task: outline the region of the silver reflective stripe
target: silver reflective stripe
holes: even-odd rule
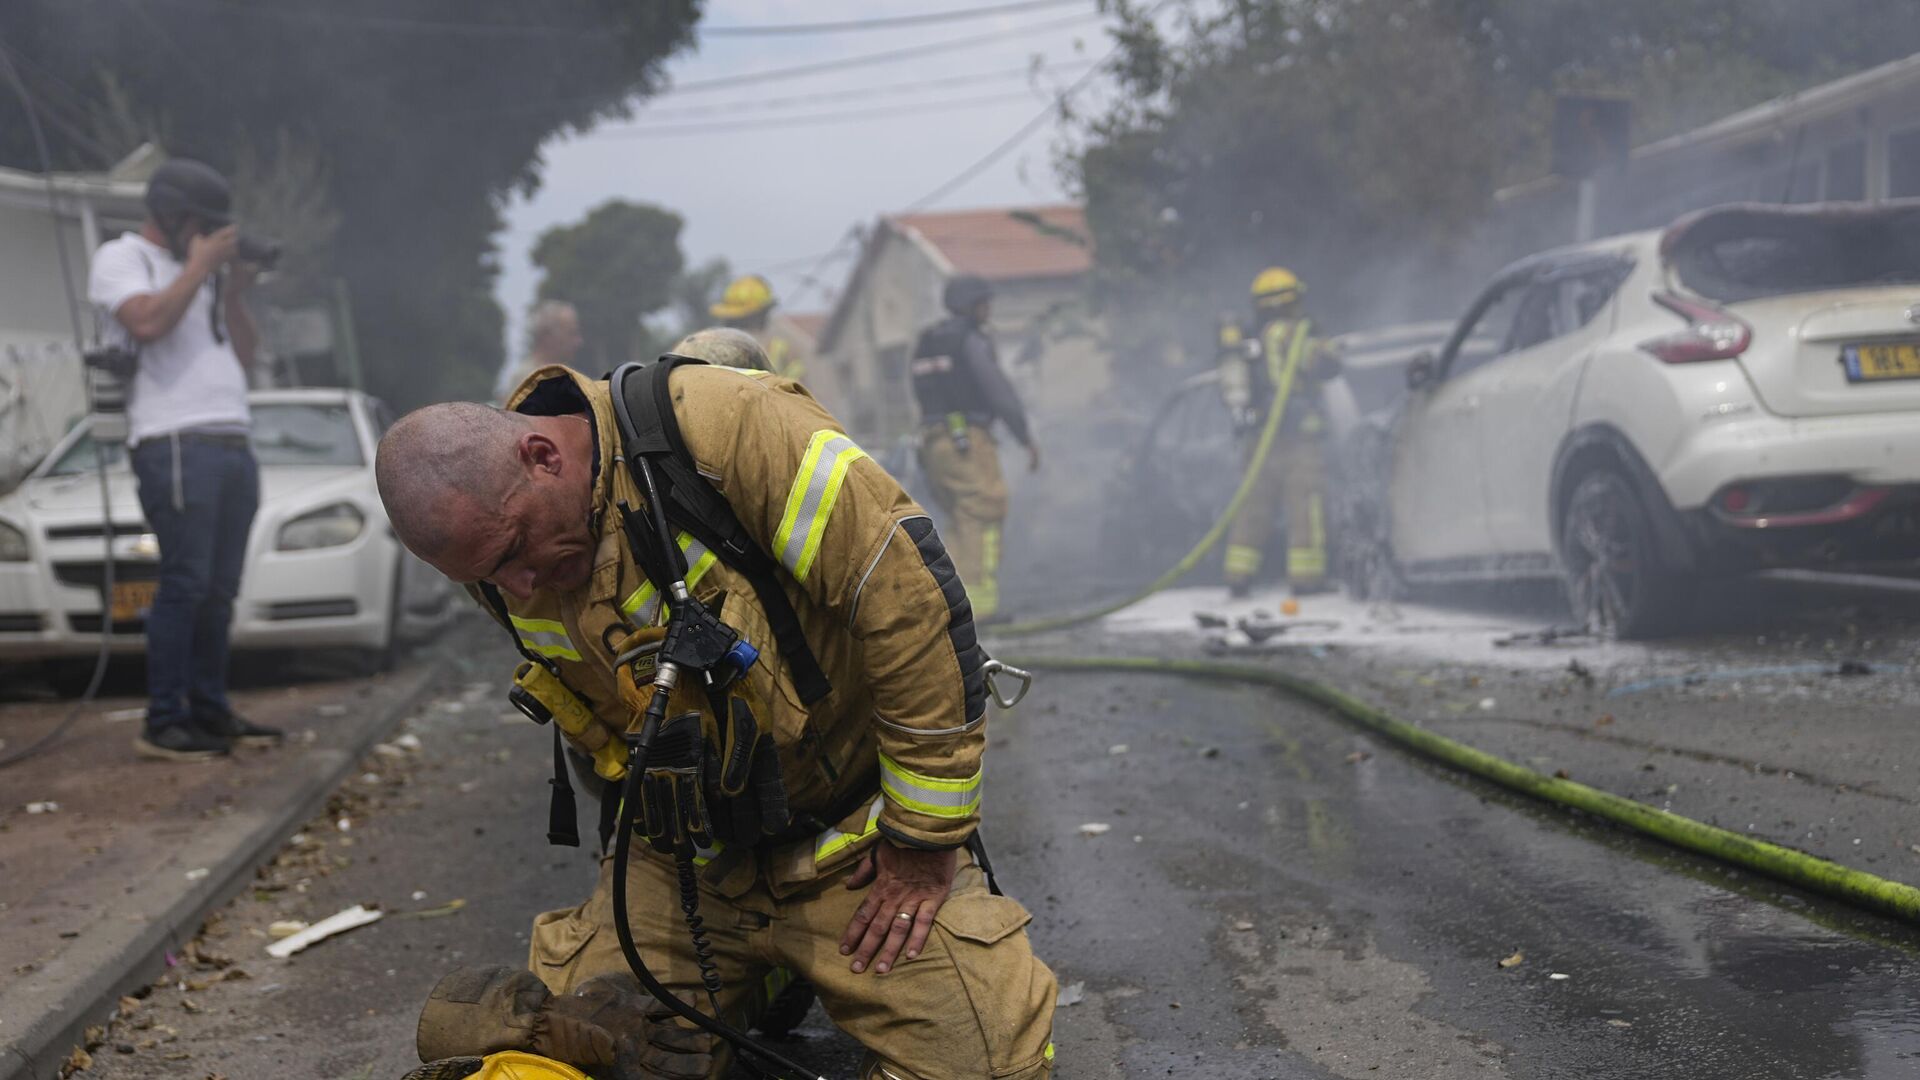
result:
[[[882,792],[892,801],[906,809],[926,815],[947,818],[967,818],[977,810],[981,799],[983,773],[978,771],[969,777],[956,779],[925,776],[904,768],[886,754],[880,753]]]
[[[823,862],[855,843],[871,835],[877,828],[877,824],[882,808],[882,800],[875,799],[868,813],[864,829],[857,834],[843,832],[834,827],[821,832],[816,839],[816,862]]]
[[[931,739],[952,737],[969,733],[984,724],[986,717],[984,710],[980,716],[962,725],[937,729],[928,729],[909,727],[892,721],[878,713],[873,714],[875,721],[884,727],[898,734],[915,739]]]
[[[792,485],[782,520],[776,533],[774,546],[783,565],[800,581],[804,582],[818,552],[823,535],[847,472],[855,461],[867,455],[850,438],[837,432],[824,430],[814,433]]]
[[[889,548],[894,535],[898,533],[901,522],[915,519],[907,518],[895,523],[895,528],[889,531],[887,538],[863,572],[856,586],[852,600],[849,605],[847,623],[849,627],[853,626],[858,610],[860,599],[868,580]]]

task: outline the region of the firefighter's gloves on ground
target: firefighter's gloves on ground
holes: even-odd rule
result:
[[[705,1033],[683,1029],[670,1022],[666,1008],[640,992],[629,974],[604,976],[584,982],[571,996],[554,997],[537,977],[523,969],[474,967],[459,969],[445,976],[432,992],[421,1013],[416,1046],[423,1061],[432,1062],[519,1049],[584,1069],[600,1080],[698,1080],[711,1069],[712,1040]]]
[[[775,743],[759,725],[750,686],[743,678],[716,692],[705,686],[699,673],[686,672],[669,698],[667,719],[653,741],[642,780],[644,831],[650,844],[662,853],[707,851],[721,844],[750,845],[763,836],[782,832],[790,822]],[[618,680],[622,697],[637,724],[653,699],[654,654],[664,631],[649,627],[633,633],[615,646],[623,671]]]
[[[875,846],[849,878],[845,886],[850,889],[868,888],[868,894],[857,910],[841,941],[840,954],[851,957],[850,969],[858,974],[870,967],[878,974],[887,974],[900,959],[917,959],[932,929],[935,916],[948,897],[957,868],[956,850],[925,850],[899,847],[885,840]]]

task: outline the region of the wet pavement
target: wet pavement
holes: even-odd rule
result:
[[[1264,691],[1156,679],[1048,675],[1020,709],[993,721],[986,831],[1007,888],[1035,912],[1034,945],[1081,1000],[1057,1012],[1060,1075],[1082,1077],[1905,1077],[1920,1073],[1920,940],[1911,931],[1500,793],[1400,754],[1312,709]],[[416,1008],[439,973],[465,962],[522,963],[532,914],[578,901],[591,884],[591,856],[544,845],[546,741],[498,699],[511,658],[504,646],[472,649],[466,672],[406,725],[422,745],[404,758],[377,758],[215,924],[192,959],[105,1036],[86,1075],[113,1078],[195,1075],[395,1078],[409,1067]],[[266,927],[279,918],[317,919],[354,903],[380,904],[390,916],[283,962],[265,957]],[[794,1053],[834,1076],[853,1075],[859,1051],[816,1015]]]

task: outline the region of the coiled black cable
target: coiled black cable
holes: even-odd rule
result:
[[[718,998],[723,986],[717,963],[713,958],[711,942],[704,929],[704,918],[699,912],[698,884],[694,865],[690,856],[682,853],[676,857],[676,868],[680,893],[680,904],[684,919],[688,927],[696,961],[710,1003],[716,1016],[723,1015]]]

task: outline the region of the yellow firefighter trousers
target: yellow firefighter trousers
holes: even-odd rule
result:
[[[1247,585],[1258,573],[1272,535],[1276,508],[1284,512],[1288,545],[1286,567],[1288,584],[1295,589],[1323,586],[1327,573],[1327,546],[1324,467],[1319,437],[1294,432],[1277,438],[1248,497],[1228,533],[1224,568],[1229,586]]]
[[[995,441],[987,428],[968,425],[969,448],[962,454],[945,424],[928,426],[923,432],[919,457],[935,503],[944,515],[939,531],[967,593],[975,618],[991,618],[999,609],[998,572],[1001,556],[1002,526],[1008,510],[1008,496]]]
[[[965,859],[919,958],[899,961],[888,974],[853,974],[838,945],[865,893],[844,888],[851,866],[782,900],[771,896],[762,880],[732,900],[703,889],[700,910],[724,986],[719,1007],[736,1026],[778,992],[776,969],[785,968],[812,982],[830,1019],[870,1051],[862,1076],[876,1080],[977,1080],[988,1077],[1045,1080],[1053,1063],[1052,1025],[1057,985],[1051,972],[1031,951],[1024,928],[1031,917],[1017,901],[991,894],[979,869]],[[628,971],[612,924],[611,857],[603,859],[599,883],[583,906],[540,914],[533,925],[529,966],[556,994],[565,994],[590,977]],[[674,868],[665,860],[636,852],[629,865],[629,898],[635,943],[655,976],[684,999],[709,1010],[682,913]],[[711,1077],[725,1076],[732,1054],[721,1046]]]

